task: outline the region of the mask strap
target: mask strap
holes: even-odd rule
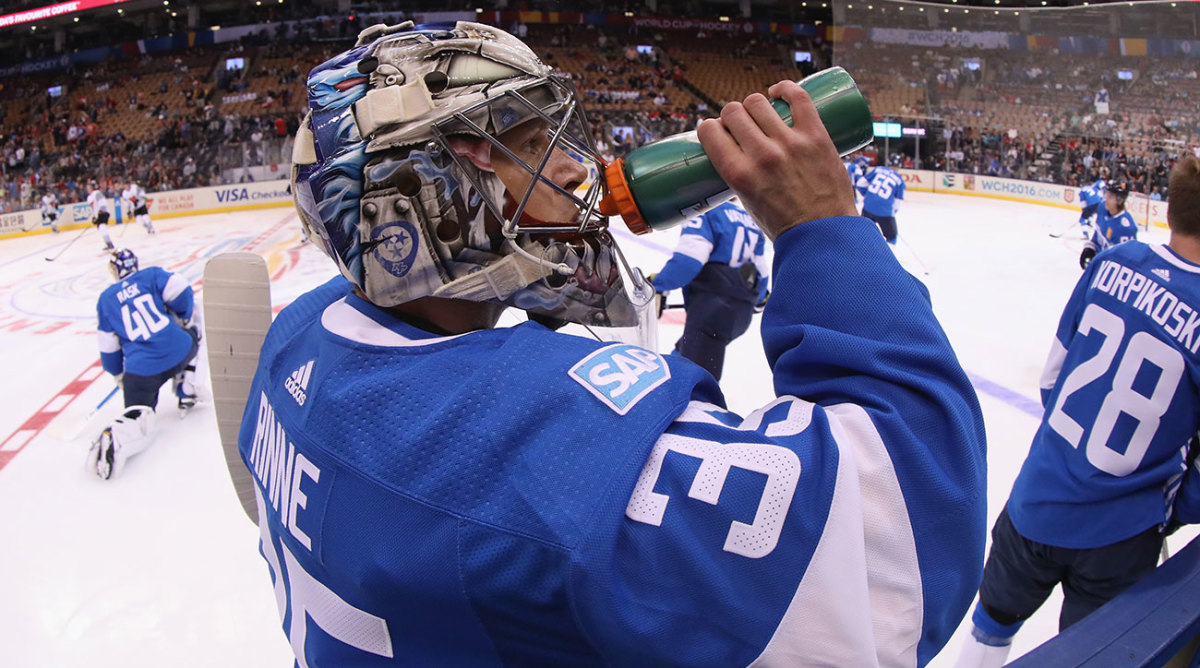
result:
[[[487,267],[446,284],[436,290],[431,296],[476,301],[503,300],[520,290],[555,273],[570,274],[574,271],[564,264],[557,264],[543,260],[510,240],[514,252]]]

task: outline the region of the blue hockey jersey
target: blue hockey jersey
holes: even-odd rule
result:
[[[946,643],[973,599],[982,571],[986,491],[983,423],[975,394],[931,311],[927,290],[899,266],[871,221],[847,216],[811,222],[786,231],[777,241],[774,274],[794,291],[778,291],[763,313],[763,339],[779,399],[744,417],[729,411],[712,376],[684,358],[554,332],[534,323],[451,336],[432,335],[357,297],[340,276],[282,310],[266,338],[239,436],[239,452],[255,481],[262,552],[268,564],[283,625],[301,666],[674,666],[923,666]]]
[[[863,211],[881,217],[894,217],[897,207],[897,202],[903,200],[906,188],[903,178],[898,172],[886,166],[881,165],[876,167],[866,175],[860,178],[857,183],[858,189],[863,196]]]
[[[1196,522],[1200,482],[1195,471],[1189,474],[1188,448],[1200,425],[1200,267],[1180,258],[1166,246],[1129,242],[1098,254],[1081,276],[1062,315],[1041,383],[1045,414],[1012,491],[1007,510],[1019,533],[1038,542],[1069,548],[1092,548],[1112,544],[1168,521],[1174,511],[1182,522]]]
[[[1099,251],[1137,238],[1138,228],[1130,213],[1126,209],[1115,215],[1109,214],[1106,207],[1100,206],[1097,211],[1093,230],[1090,239]]]
[[[97,301],[98,330],[102,365],[105,371],[112,374],[126,372],[137,375],[155,375],[168,370],[182,362],[191,350],[193,339],[172,317],[172,313],[184,322],[191,318],[194,304],[192,288],[185,278],[156,266],[143,268],[106,288]]]
[[[1102,178],[1089,186],[1080,189],[1079,196],[1082,207],[1103,203],[1105,199],[1106,187],[1106,183]]]
[[[858,159],[853,160],[844,161],[844,165],[850,178],[851,184],[857,184],[859,179],[864,173],[864,168]]]
[[[727,265],[736,269],[748,264],[754,264],[758,278],[758,302],[767,295],[769,269],[765,257],[765,235],[743,208],[732,202],[726,202],[689,221],[681,229],[679,241],[672,256],[653,280],[657,292],[666,292],[683,287],[696,278],[704,264],[711,262]]]

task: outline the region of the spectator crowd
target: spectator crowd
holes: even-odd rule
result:
[[[723,104],[783,78],[798,78],[817,69],[841,64],[855,77],[877,117],[925,128],[920,145],[911,139],[875,143],[879,161],[898,166],[1008,177],[1078,186],[1102,178],[1127,180],[1134,191],[1165,200],[1168,174],[1176,159],[1200,142],[1200,79],[1190,62],[1162,59],[1149,74],[1142,57],[1102,57],[961,48],[910,47],[854,42],[832,45],[815,36],[520,23],[503,27],[527,40],[585,96],[598,152],[611,161],[641,144],[694,128],[699,119],[715,115]],[[235,41],[167,54],[126,56],[72,71],[0,79],[0,212],[33,208],[43,189],[52,189],[62,201],[79,201],[88,178],[94,178],[111,191],[133,178],[150,192],[228,183],[261,177],[263,167],[284,175],[292,138],[306,110],[305,75],[353,38],[354,24],[319,19],[270,24]],[[403,12],[363,16],[359,23],[403,20]],[[1101,90],[1111,109],[1102,114],[1095,101]]]

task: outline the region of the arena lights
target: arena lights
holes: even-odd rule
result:
[[[67,15],[77,12],[104,6],[120,4],[130,0],[75,0],[75,1],[56,4],[0,16],[0,28],[13,26],[44,19]]]

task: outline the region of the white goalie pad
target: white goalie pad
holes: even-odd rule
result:
[[[130,406],[101,433],[93,443],[88,455],[87,468],[103,479],[109,479],[120,474],[129,458],[145,450],[152,444],[156,431],[156,416],[154,410],[147,406]]]
[[[125,458],[135,455],[147,449],[152,443],[156,430],[156,415],[154,410],[147,406],[133,406],[127,408],[123,414],[114,420],[111,426],[114,441]]]

